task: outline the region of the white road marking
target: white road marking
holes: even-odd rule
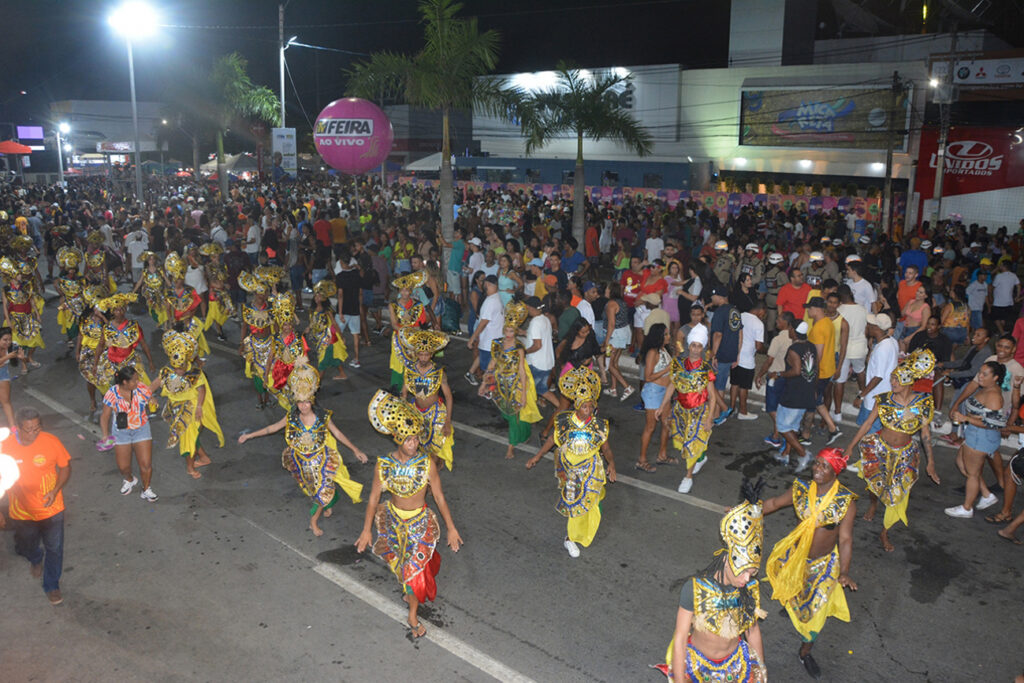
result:
[[[312,564],[313,571],[382,614],[402,624],[406,624],[407,610],[396,604],[392,598],[365,586],[335,566],[327,563],[318,562],[316,558],[295,547],[247,517],[232,513],[283,547]],[[534,683],[532,679],[511,668],[436,625],[431,625],[424,637],[458,658],[497,680],[518,683]],[[78,426],[98,436],[99,428],[48,395],[32,387],[26,387],[25,393],[42,403]]]

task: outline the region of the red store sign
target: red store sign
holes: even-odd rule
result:
[[[1024,132],[1008,128],[958,127],[950,130],[947,144],[943,182],[943,196],[959,195],[1024,186]],[[935,175],[938,164],[938,129],[926,128],[922,132],[915,188],[922,199],[933,198]]]

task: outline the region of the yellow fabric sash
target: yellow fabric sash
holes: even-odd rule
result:
[[[804,571],[819,514],[831,505],[839,489],[839,483],[837,478],[829,491],[818,499],[816,482],[811,481],[808,491],[809,508],[806,516],[791,533],[776,543],[766,563],[766,575],[773,589],[772,599],[786,602],[799,594],[803,586]]]

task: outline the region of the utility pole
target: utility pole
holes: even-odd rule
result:
[[[940,128],[937,149],[937,163],[933,193],[933,198],[935,202],[935,224],[937,225],[942,215],[941,210],[946,150],[950,123],[950,110],[954,97],[954,83],[956,63],[957,29],[954,24],[949,63],[947,71],[947,84],[940,84],[940,88],[944,85],[948,89],[946,93],[937,93],[941,96],[936,98],[940,108]]]
[[[893,74],[888,111],[888,131],[886,148],[885,177],[883,196],[882,225],[886,235],[892,236],[892,168],[897,129],[895,123],[900,94],[902,93],[902,86],[898,71],[894,70]]]
[[[284,18],[285,6],[283,3],[279,5],[279,59],[280,93],[280,126],[285,128],[285,52],[284,29]]]

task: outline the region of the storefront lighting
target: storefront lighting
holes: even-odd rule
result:
[[[742,167],[746,165],[747,161],[745,158],[739,157],[741,158],[735,158],[734,161],[734,165],[740,167]]]
[[[799,161],[801,168],[808,169],[812,167],[813,163],[812,161],[807,159],[804,159]]]
[[[934,88],[938,87],[939,83],[939,79],[932,77],[929,81],[929,83],[930,87]]]
[[[871,165],[871,169],[876,172],[884,171],[885,167],[885,164],[881,162],[873,162]]]

